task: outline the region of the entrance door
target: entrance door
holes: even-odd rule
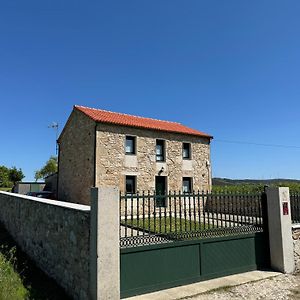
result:
[[[165,195],[167,194],[166,183],[166,176],[156,176],[155,181],[156,199],[156,206],[158,207],[162,207],[166,206],[166,199]]]

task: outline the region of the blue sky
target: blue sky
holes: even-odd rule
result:
[[[212,134],[215,138],[212,143],[212,164],[214,176],[236,178],[300,178],[300,144],[299,140],[300,124],[300,57],[300,2],[296,0],[282,1],[211,0],[115,1],[29,1],[0,2],[0,123],[1,127],[0,164],[21,167],[26,175],[26,180],[32,180],[35,172],[55,151],[55,132],[47,127],[53,121],[58,122],[61,130],[75,104],[150,117],[181,122],[186,125]],[[226,143],[221,140],[297,146],[293,148],[258,146],[250,144]]]

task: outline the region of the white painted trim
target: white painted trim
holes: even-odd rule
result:
[[[300,229],[300,224],[294,224],[296,225],[292,225],[292,229]]]
[[[0,194],[2,194],[17,198],[33,201],[38,202],[44,204],[52,205],[66,208],[70,209],[74,209],[82,211],[90,211],[90,206],[67,202],[62,201],[54,200],[49,199],[41,198],[30,196],[19,194],[7,192],[0,192]]]

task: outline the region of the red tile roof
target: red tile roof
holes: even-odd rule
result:
[[[192,129],[181,124],[176,122],[164,121],[155,119],[136,116],[121,113],[117,113],[98,109],[91,108],[75,105],[74,108],[84,113],[90,118],[96,122],[98,122],[128,126],[155,130],[171,132],[192,135],[210,138],[213,138],[210,135],[194,129]]]

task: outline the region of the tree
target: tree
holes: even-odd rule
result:
[[[17,169],[16,167],[9,168],[5,166],[0,166],[0,187],[11,187],[18,181],[20,181],[25,177],[21,169]]]
[[[25,176],[22,171],[21,169],[17,169],[16,167],[11,167],[13,168],[9,169],[8,178],[9,176],[9,181],[11,181],[15,186],[15,183],[22,180]]]
[[[35,180],[42,179],[52,174],[57,172],[58,166],[58,161],[56,156],[51,156],[49,160],[46,163],[41,169],[36,171],[35,174]]]
[[[9,185],[9,178],[8,176],[9,170],[8,168],[4,166],[0,166],[0,187],[8,187]]]

